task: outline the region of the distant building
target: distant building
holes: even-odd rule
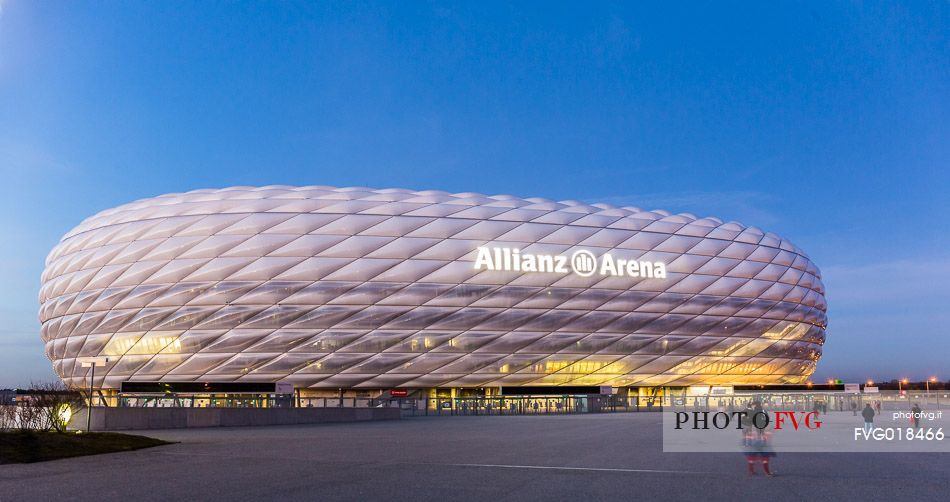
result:
[[[17,391],[14,389],[0,389],[0,405],[10,405],[15,404],[16,400]]]

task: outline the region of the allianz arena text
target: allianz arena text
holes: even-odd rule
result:
[[[73,228],[48,255],[39,297],[41,336],[56,373],[69,385],[89,386],[90,370],[81,363],[90,358],[109,359],[95,371],[94,387],[117,390],[126,382],[281,382],[299,389],[352,390],[574,386],[652,387],[802,383],[813,373],[825,339],[826,306],[820,272],[803,251],[779,236],[734,222],[655,210],[509,196],[394,189],[269,186],[199,190],[144,199],[100,212]]]

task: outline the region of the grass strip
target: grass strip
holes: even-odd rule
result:
[[[32,463],[73,457],[134,450],[162,445],[170,443],[157,439],[143,436],[105,432],[79,433],[71,432],[63,433],[36,431],[9,431],[0,433],[0,464],[17,463]]]

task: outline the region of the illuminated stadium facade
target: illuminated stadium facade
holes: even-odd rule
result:
[[[819,271],[800,249],[779,236],[733,222],[638,208],[507,196],[392,189],[269,186],[203,190],[144,199],[96,214],[68,233],[48,256],[40,293],[41,335],[55,371],[68,384],[87,387],[90,370],[81,363],[93,357],[109,361],[95,371],[95,387],[118,390],[125,382],[283,382],[310,393],[324,389],[375,392],[391,389],[443,389],[572,386],[635,388],[801,383],[813,372],[825,338],[826,308]]]

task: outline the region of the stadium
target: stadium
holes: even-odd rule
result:
[[[126,387],[210,385],[225,392],[259,384],[291,385],[298,393],[378,395],[394,390],[431,396],[441,392],[498,393],[505,389],[609,388],[633,392],[741,385],[802,384],[809,379],[821,354],[827,320],[821,273],[800,248],[775,234],[716,218],[566,200],[396,189],[268,186],[199,190],[144,199],[100,212],[67,233],[48,255],[39,297],[41,337],[56,374],[68,385],[115,393]],[[92,381],[88,360],[102,360]]]

